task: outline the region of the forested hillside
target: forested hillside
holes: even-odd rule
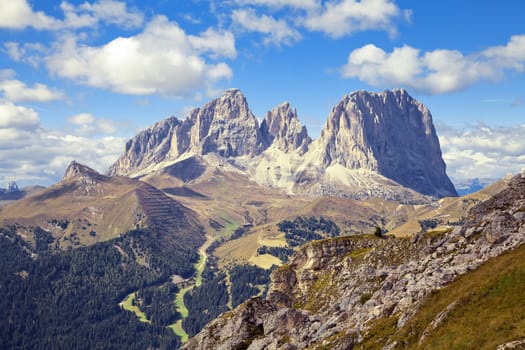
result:
[[[0,323],[0,349],[122,349],[175,348],[180,345],[179,339],[165,326],[178,316],[173,308],[159,312],[166,301],[162,296],[172,274],[179,274],[188,278],[193,272],[193,264],[198,256],[193,252],[159,252],[162,248],[155,234],[147,231],[132,231],[117,239],[68,251],[53,250],[53,238],[41,229],[35,230],[36,243],[33,247],[17,235],[15,229],[2,229],[0,233],[0,309],[4,311]],[[139,289],[146,300],[151,322],[142,322],[132,313],[122,309],[119,304],[127,295]],[[171,286],[168,295],[173,293],[177,286]]]

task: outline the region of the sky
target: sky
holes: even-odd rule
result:
[[[404,88],[414,97],[426,105],[432,113],[449,175],[456,185],[474,178],[495,179],[521,171],[525,164],[525,0],[406,1],[400,0],[170,0],[79,0],[0,0],[0,187],[6,187],[7,181],[16,181],[21,186],[36,184],[50,185],[62,177],[67,166],[74,159],[103,172],[119,157],[127,140],[146,127],[172,114],[183,120],[192,108],[200,107],[230,87],[240,88],[258,118],[283,101],[290,101],[313,138],[318,136],[331,109],[344,95],[360,89],[379,92],[387,89]]]

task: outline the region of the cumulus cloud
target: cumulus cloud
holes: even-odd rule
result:
[[[265,43],[271,42],[279,44],[280,40],[287,44],[300,40],[301,35],[298,29],[321,32],[333,38],[339,38],[359,31],[374,30],[385,30],[392,36],[397,35],[396,23],[399,19],[410,21],[411,10],[401,10],[393,0],[329,0],[325,1],[315,0],[235,0],[236,5],[264,7],[276,14],[283,14],[279,11],[285,8],[290,9],[285,20],[268,15],[257,16],[252,8],[239,8],[233,10],[232,21],[248,30],[269,34],[265,39]]]
[[[24,82],[13,79],[7,80],[0,80],[0,92],[2,92],[5,98],[14,102],[48,102],[65,98],[63,92],[53,89],[48,88],[46,85],[39,83],[35,83],[32,87],[28,87]]]
[[[354,50],[349,54],[347,63],[341,68],[342,76],[348,78],[357,78],[373,86],[386,87],[395,87],[399,86],[408,87],[418,91],[433,94],[438,94],[461,90],[483,80],[494,81],[502,79],[508,70],[523,72],[525,59],[525,35],[517,35],[511,37],[507,45],[492,47],[472,55],[465,55],[456,50],[447,50],[441,49],[422,53],[420,50],[406,45],[394,49],[389,53],[371,44],[362,47]]]
[[[300,33],[296,30],[290,27],[285,20],[278,20],[270,16],[265,15],[259,16],[256,13],[254,9],[238,9],[233,11],[232,16],[233,23],[250,32],[258,32],[266,35],[264,42],[266,45],[271,44],[278,46],[284,45],[290,45],[301,39]]]
[[[523,136],[525,132],[525,124],[512,127],[491,127],[484,125],[479,125],[468,130],[459,130],[444,126],[438,126],[440,142],[444,159],[447,165],[447,173],[456,182],[462,182],[474,178],[501,178],[510,173],[516,173],[525,167],[525,140]]]
[[[125,139],[112,136],[97,138],[83,136],[57,130],[49,130],[41,127],[38,113],[33,109],[4,101],[0,101],[0,184],[12,180],[18,181],[22,184],[41,184],[48,185],[57,181],[61,178],[69,162],[74,159],[93,167],[100,171],[105,171],[117,158],[124,148]],[[72,119],[78,122],[89,121],[89,117],[77,117]]]
[[[309,10],[316,9],[320,7],[320,0],[237,0],[236,3],[243,5],[255,5],[272,7],[277,8],[281,8],[288,7],[292,8]]]
[[[79,6],[75,6],[65,1],[61,3],[60,7],[64,14],[64,19],[60,19],[47,15],[41,11],[34,11],[27,0],[11,0],[3,2],[0,14],[0,28],[23,29],[30,27],[39,30],[58,30],[72,28],[80,28],[94,26],[100,22],[104,22],[108,24],[114,24],[124,28],[135,28],[141,25],[143,21],[143,14],[139,12],[129,10],[125,2],[110,0],[101,0],[93,3],[85,2]]]
[[[206,54],[214,58],[224,57],[233,58],[236,54],[234,39],[230,32],[217,32],[210,29],[198,36],[187,35],[176,23],[168,21],[163,15],[153,19],[139,35],[128,37],[119,37],[102,46],[90,46],[78,43],[78,37],[70,36],[57,45],[55,53],[46,58],[46,65],[52,74],[73,80],[78,83],[95,87],[108,89],[115,92],[134,95],[164,94],[178,96],[186,96],[198,89],[205,88],[222,79],[229,79],[233,74],[226,62],[211,63],[206,60]]]
[[[94,3],[85,2],[77,7],[70,6],[70,13],[84,13],[98,21],[102,21],[108,24],[114,24],[120,27],[127,28],[136,28],[142,25],[145,16],[140,12],[128,9],[125,2],[110,0],[102,0]]]
[[[40,43],[25,43],[21,44],[16,42],[5,42],[4,45],[5,51],[10,59],[16,62],[22,62],[27,63],[35,67],[39,66],[42,60],[42,55],[48,50]]]
[[[117,123],[111,119],[103,118],[97,118],[89,113],[81,113],[68,117],[67,121],[75,127],[74,130],[75,134],[86,135],[114,134],[117,130]]]
[[[39,124],[40,120],[38,114],[35,110],[23,106],[19,106],[14,104],[10,101],[0,100],[0,128],[13,130],[14,129],[24,129],[31,130],[37,128]]]
[[[343,0],[339,1],[326,1],[319,10],[309,13],[303,21],[303,25],[308,29],[314,31],[320,31],[334,38],[338,38],[358,31],[373,30],[384,30],[388,32],[392,35],[396,34],[395,20],[407,15],[410,12],[404,12],[391,0]]]
[[[2,2],[2,11],[0,11],[0,28],[21,29],[28,27],[32,27],[36,29],[52,29],[58,25],[58,21],[51,17],[40,11],[34,12],[27,0],[10,0]]]

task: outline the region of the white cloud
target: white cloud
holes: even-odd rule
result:
[[[61,3],[60,7],[64,14],[64,20],[49,16],[41,11],[34,11],[27,0],[7,0],[2,2],[2,11],[0,11],[0,28],[23,29],[30,27],[39,30],[58,30],[70,28],[82,28],[94,26],[101,22],[117,25],[123,28],[135,28],[140,26],[143,22],[143,14],[137,11],[129,11],[125,2],[110,0],[101,0],[93,3],[85,2],[79,6],[75,6],[65,1]]]
[[[523,136],[525,132],[525,124],[509,127],[492,127],[481,125],[469,130],[458,130],[444,126],[439,126],[439,137],[444,159],[447,165],[447,173],[456,182],[463,182],[473,178],[501,178],[509,173],[516,173],[525,167],[525,140]]]
[[[272,44],[279,46],[283,44],[288,45],[300,40],[301,36],[299,32],[288,25],[286,21],[282,20],[278,20],[270,16],[265,15],[257,16],[256,12],[252,9],[238,9],[233,11],[232,16],[233,23],[248,31],[257,32],[267,34],[264,40],[265,45]]]
[[[396,35],[396,28],[394,22],[397,18],[406,17],[409,12],[402,12],[396,4],[390,0],[343,0],[339,1],[326,1],[320,10],[309,13],[302,23],[306,28],[312,31],[320,31],[334,38],[338,38],[358,31],[373,30],[384,30],[388,32],[392,35]]]
[[[69,117],[67,120],[69,123],[75,126],[74,133],[81,135],[90,136],[104,134],[114,134],[117,130],[117,123],[111,119],[101,118],[97,118],[89,113],[81,113]]]
[[[45,85],[40,83],[36,83],[31,87],[26,86],[25,83],[18,80],[11,79],[9,80],[0,80],[0,92],[2,92],[5,98],[14,102],[27,102],[31,101],[40,102],[48,102],[65,98],[64,95],[61,91],[49,88]]]
[[[213,58],[225,57],[230,58],[235,58],[237,54],[235,46],[235,39],[232,33],[228,32],[218,32],[212,28],[208,28],[206,31],[202,32],[199,36],[189,35],[188,38],[194,50],[200,54],[209,54]]]
[[[502,65],[516,70],[520,72],[524,71],[525,53],[525,35],[515,35],[510,38],[508,43],[504,46],[497,46],[489,48],[482,52],[482,56],[486,57],[497,62]]]
[[[82,10],[92,14],[93,17],[110,24],[114,24],[124,28],[136,28],[142,25],[144,18],[143,14],[137,11],[129,11],[125,2],[109,0],[102,0],[95,3],[91,3],[85,2],[76,8],[77,10]]]
[[[357,78],[371,85],[385,88],[402,86],[426,93],[437,94],[461,90],[482,80],[495,81],[502,79],[508,69],[522,72],[525,59],[525,35],[513,36],[505,46],[492,47],[478,53],[466,56],[456,50],[438,50],[422,53],[418,49],[405,45],[388,53],[372,44],[353,50],[350,54],[347,62],[341,69],[342,75],[347,78]]]
[[[70,161],[76,160],[104,172],[117,158],[123,150],[125,139],[111,136],[96,138],[73,134],[61,131],[44,129],[40,126],[38,113],[33,109],[22,106],[15,105],[10,102],[0,101],[0,183],[4,183],[10,180],[16,180],[23,184],[41,184],[48,185],[57,181],[62,177],[66,168]],[[90,118],[78,117],[74,119],[80,122],[83,119],[87,120]],[[107,120],[99,119],[103,128]]]
[[[236,53],[233,36],[229,32],[218,33],[210,29],[198,36],[188,36],[176,23],[170,22],[163,16],[158,16],[150,22],[142,33],[131,37],[119,37],[104,45],[98,47],[79,44],[76,37],[70,36],[57,46],[54,54],[46,58],[46,64],[51,73],[58,76],[71,79],[78,83],[95,87],[108,89],[115,92],[136,95],[163,94],[177,96],[185,96],[212,85],[217,81],[231,78],[232,72],[225,62],[207,63],[205,53],[214,58],[223,57],[234,57]]]
[[[68,119],[67,117],[67,121],[72,124],[79,125],[92,124],[96,119],[92,114],[88,113],[81,113],[69,117]]]
[[[34,67],[37,67],[41,63],[42,59],[42,54],[46,52],[46,48],[40,43],[26,43],[22,44],[15,42],[6,42],[4,44],[5,50],[9,58],[10,58],[16,62],[21,62],[28,63]]]
[[[320,4],[320,0],[237,0],[236,2],[241,5],[252,5],[265,6],[277,8],[281,8],[288,7],[292,8],[310,10],[314,9],[319,8]]]
[[[22,106],[16,105],[9,101],[5,101],[0,100],[0,129],[16,129],[18,128],[31,130],[37,128],[39,124],[40,120],[37,112],[33,109]]]
[[[0,11],[0,28],[21,29],[28,27],[32,27],[36,29],[51,29],[58,25],[58,21],[51,17],[40,11],[34,12],[27,0],[8,0],[2,2],[2,11]]]

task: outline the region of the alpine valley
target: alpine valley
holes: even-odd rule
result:
[[[3,318],[0,324],[0,349],[173,349],[182,347],[188,349],[511,349],[525,346],[525,245],[525,173],[502,179],[474,193],[459,197],[448,176],[430,111],[402,89],[379,93],[358,91],[345,95],[332,109],[317,140],[311,139],[293,107],[285,101],[259,119],[251,112],[246,99],[239,89],[229,89],[219,98],[191,111],[184,120],[172,116],[147,128],[128,141],[120,158],[103,174],[73,160],[61,181],[47,188],[17,189],[16,184],[1,192],[9,201],[0,207],[0,287]]]

